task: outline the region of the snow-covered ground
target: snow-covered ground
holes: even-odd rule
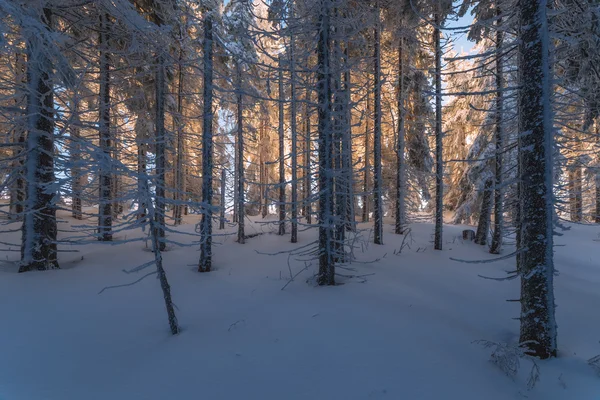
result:
[[[488,359],[493,350],[472,342],[482,340],[514,344],[518,339],[519,303],[505,301],[518,298],[519,280],[499,282],[477,276],[505,277],[514,267],[514,259],[488,264],[459,263],[449,258],[486,259],[491,257],[483,247],[460,240],[461,226],[445,226],[445,251],[433,251],[431,241],[432,225],[414,223],[410,245],[397,256],[403,237],[391,234],[391,225],[386,225],[383,247],[357,242],[356,257],[360,260],[339,273],[365,277],[338,277],[339,287],[316,287],[306,282],[316,272],[314,263],[283,290],[290,277],[306,265],[285,255],[259,255],[295,248],[317,238],[314,230],[299,233],[300,244],[290,245],[288,237],[265,233],[239,246],[231,235],[220,237],[214,251],[215,270],[207,275],[196,272],[197,247],[173,248],[163,255],[183,333],[170,337],[159,281],[151,277],[133,286],[99,292],[103,287],[131,282],[140,276],[121,272],[153,258],[141,242],[114,246],[98,243],[80,247],[61,246],[80,253],[60,253],[61,270],[17,274],[16,252],[3,253],[0,268],[0,400],[52,400],[275,399],[345,400],[356,399],[541,399],[600,400],[600,379],[585,361],[600,352],[600,258],[599,226],[575,226],[556,242],[556,264],[561,274],[555,278],[560,358],[538,362],[541,378],[533,389],[526,388],[532,362],[524,358],[516,378],[510,378]],[[272,230],[269,226],[250,225],[246,233]],[[190,243],[192,236],[172,234],[169,238]],[[194,232],[194,215],[180,230]],[[19,233],[1,235],[0,241],[16,241]]]

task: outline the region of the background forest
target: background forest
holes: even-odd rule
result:
[[[184,335],[194,329],[179,322],[167,272],[174,272],[176,282],[190,284],[181,271],[181,260],[193,257],[193,269],[218,275],[246,262],[249,268],[282,280],[284,289],[298,278],[313,284],[308,286],[339,286],[341,283],[371,283],[373,294],[384,289],[388,274],[377,270],[377,265],[429,265],[436,269],[414,282],[448,280],[470,271],[463,290],[473,291],[472,303],[514,280],[511,296],[521,306],[512,328],[519,336],[485,332],[489,336],[466,337],[493,349],[492,359],[510,377],[519,377],[519,360],[530,362],[525,380],[531,391],[540,379],[539,360],[559,356],[554,280],[560,280],[554,259],[586,269],[576,280],[588,301],[580,320],[565,328],[567,332],[579,332],[589,322],[585,339],[569,336],[564,355],[578,342],[597,343],[586,347],[585,368],[574,367],[579,394],[556,393],[545,385],[537,398],[578,398],[592,388],[587,369],[600,371],[597,344],[600,325],[590,323],[600,303],[598,293],[599,269],[593,262],[600,212],[600,2],[598,0],[0,0],[0,251],[4,253],[0,281],[7,277],[6,305],[14,299],[10,286],[21,287],[20,298],[47,280],[49,286],[66,275],[20,280],[12,273],[94,266],[94,279],[102,277],[93,289],[72,274],[65,282],[94,293],[123,286],[123,301],[135,296],[137,284],[151,275],[159,279],[171,333]],[[570,244],[590,247],[566,248],[575,258],[579,250],[590,256],[589,264],[555,255],[554,235]],[[132,277],[101,273],[114,254],[124,255],[113,272],[137,273]],[[208,300],[182,286],[182,297],[197,305]],[[561,381],[566,363],[548,366],[566,392],[568,385]],[[202,288],[221,300],[223,280]],[[264,398],[336,398],[324,393]],[[343,334],[333,326],[321,334],[329,340]],[[357,398],[385,398],[387,388]],[[391,283],[397,277],[396,295],[407,276],[388,275]],[[246,324],[245,319],[232,320],[227,332]],[[339,290],[352,303],[352,285]],[[318,301],[328,305],[336,296],[332,291]],[[234,309],[247,300],[226,298]],[[564,301],[579,308],[579,296]],[[7,344],[18,334],[6,331]],[[458,48],[469,39],[467,53]],[[507,293],[494,297],[499,304]],[[451,355],[439,357],[451,363]]]

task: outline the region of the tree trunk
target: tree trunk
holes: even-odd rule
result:
[[[395,234],[403,234],[407,225],[406,220],[406,167],[404,158],[405,146],[405,131],[404,82],[404,60],[403,55],[404,39],[400,38],[398,46],[398,79],[397,110],[398,120],[396,144],[396,160],[397,164],[396,179],[396,201]]]
[[[25,203],[22,230],[21,264],[18,272],[26,272],[34,269],[43,270],[58,268],[56,239],[57,235],[56,210],[56,194],[53,188],[55,184],[54,163],[54,101],[53,88],[50,73],[53,69],[52,63],[43,50],[44,43],[37,37],[31,34],[27,42],[28,59],[27,66],[27,103],[28,127],[26,161],[26,178],[27,199]],[[52,30],[52,12],[45,7],[40,18],[45,30]]]
[[[382,168],[381,117],[381,84],[380,80],[381,76],[381,51],[380,46],[381,36],[379,0],[377,0],[376,13],[376,26],[374,30],[374,132],[373,136],[374,146],[374,237],[374,244],[383,244],[383,210],[382,197],[383,193]]]
[[[25,87],[27,84],[27,66],[24,54],[18,51],[15,57],[15,83],[16,87],[15,100],[15,106],[18,110],[15,120],[15,125],[13,139],[15,146],[12,155],[14,159],[13,164],[13,172],[16,176],[11,185],[11,198],[10,202],[11,218],[17,220],[22,220],[23,216],[26,188],[26,182],[24,174],[24,164],[25,154],[27,117],[25,113],[27,105],[27,98],[25,95]]]
[[[225,203],[226,178],[226,170],[223,168],[221,171],[221,176],[220,199],[220,212],[219,229],[221,230],[225,229],[225,212],[226,208]],[[234,205],[234,209],[236,206],[238,205]]]
[[[284,147],[284,101],[283,78],[283,73],[282,60],[280,55],[278,62],[278,76],[279,88],[278,105],[279,111],[278,116],[279,128],[278,126],[279,142],[279,200],[278,204],[279,216],[279,226],[278,235],[285,235],[285,221],[286,215],[285,204],[286,200],[285,191],[286,187],[285,182],[285,173],[284,164],[285,160]]]
[[[183,216],[185,186],[184,159],[184,147],[183,116],[183,57],[183,51],[181,48],[179,51],[177,95],[177,111],[176,115],[173,119],[175,125],[174,129],[177,135],[177,142],[175,166],[175,194],[174,192],[175,202],[173,212],[174,225],[181,225]]]
[[[549,55],[550,40],[548,31],[547,0],[520,1],[519,81],[519,127],[521,146],[520,150],[521,174],[520,179],[522,183],[520,196],[521,218],[519,229],[521,230],[521,263],[520,267],[521,285],[520,343],[527,349],[528,354],[542,358],[556,356],[556,326],[553,281],[554,274],[553,255],[553,201],[552,197],[553,183],[553,122],[551,98],[552,94]]]
[[[312,224],[312,213],[311,200],[312,192],[311,187],[312,183],[311,174],[311,133],[310,110],[310,104],[311,98],[310,93],[310,89],[307,88],[305,94],[306,98],[305,111],[305,125],[306,123],[305,138],[304,163],[304,210],[303,214],[306,219],[307,224]]]
[[[440,32],[439,28],[441,21],[439,10],[435,15],[434,41],[435,49],[435,68],[436,116],[435,127],[436,149],[435,177],[436,185],[435,214],[435,227],[434,248],[437,250],[442,250],[443,208],[443,143],[442,120],[442,92],[441,69],[441,62],[442,54]]]
[[[370,175],[371,171],[370,160],[370,117],[371,119],[370,110],[371,107],[370,102],[370,81],[367,77],[366,94],[366,116],[365,127],[364,150],[364,173],[363,190],[362,201],[363,205],[362,214],[362,222],[369,222],[370,206],[370,194],[371,189],[370,182]]]
[[[245,233],[244,229],[245,219],[244,179],[245,181],[244,166],[244,154],[245,150],[244,146],[243,129],[243,104],[242,81],[242,74],[241,67],[238,63],[237,68],[237,144],[238,148],[237,169],[237,205],[236,203],[238,220],[238,243],[243,244],[245,243]]]
[[[70,131],[70,149],[71,177],[72,189],[71,193],[72,201],[72,217],[79,220],[83,220],[82,207],[82,193],[83,189],[82,180],[82,172],[81,168],[82,164],[81,151],[81,124],[79,114],[79,101],[77,101],[72,105],[74,114],[69,127]]]
[[[495,129],[495,180],[494,203],[494,230],[490,249],[490,253],[499,255],[502,244],[503,233],[504,207],[503,168],[504,134],[503,117],[504,119],[504,89],[503,52],[504,34],[501,28],[502,22],[502,11],[499,4],[501,1],[497,0],[496,5],[497,26],[496,33],[496,90]]]
[[[482,245],[487,245],[487,235],[489,230],[490,220],[490,215],[492,207],[492,195],[493,181],[490,177],[485,183],[478,225],[477,231],[475,237],[475,243]]]
[[[319,32],[317,50],[317,66],[318,70],[317,75],[318,80],[317,89],[318,94],[319,174],[319,210],[318,214],[319,230],[319,269],[317,281],[319,285],[335,285],[335,271],[333,242],[334,238],[333,209],[333,181],[331,151],[332,147],[331,116],[331,91],[330,38],[330,2],[326,0],[321,4],[321,13],[319,17]]]
[[[342,160],[343,176],[345,183],[345,200],[346,204],[345,211],[346,212],[345,219],[346,230],[351,231],[355,231],[356,227],[354,201],[353,178],[352,147],[352,131],[351,98],[351,84],[350,67],[348,63],[348,44],[346,44],[344,51],[344,63],[345,67],[344,74],[344,96],[343,119],[342,154]]]
[[[98,42],[100,66],[99,91],[99,140],[100,146],[99,175],[98,234],[98,240],[103,241],[112,241],[112,201],[111,197],[112,163],[111,155],[112,149],[110,126],[110,109],[111,105],[110,92],[110,57],[108,52],[109,28],[108,21],[109,17],[105,14],[100,14],[99,38]]]
[[[212,130],[213,114],[213,22],[211,13],[206,13],[204,17],[203,70],[203,122],[202,145],[202,204],[203,208],[200,231],[200,248],[199,272],[210,272],[212,264],[212,215],[213,179],[212,175],[213,171],[213,134]]]
[[[298,217],[297,170],[298,166],[297,161],[297,142],[296,99],[295,50],[295,39],[293,33],[293,29],[290,29],[290,101],[291,155],[291,243],[297,243],[298,227],[297,223]],[[293,10],[293,3],[290,6],[290,18],[292,21],[294,17]]]
[[[164,251],[166,247],[165,236],[165,205],[166,201],[165,192],[166,180],[165,182],[166,162],[166,156],[165,152],[166,146],[165,117],[166,68],[164,64],[164,55],[160,54],[157,58],[156,83],[156,115],[155,119],[156,129],[156,170],[155,189],[156,193],[155,204],[155,215],[156,231],[158,235],[158,247],[160,251]]]

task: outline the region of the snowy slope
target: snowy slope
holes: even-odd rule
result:
[[[518,339],[519,304],[504,300],[518,298],[519,280],[500,282],[479,278],[478,274],[503,278],[512,268],[513,260],[488,264],[468,264],[451,261],[449,257],[470,259],[491,258],[482,247],[458,239],[462,227],[445,226],[445,251],[435,252],[431,244],[432,224],[414,224],[410,248],[394,256],[403,238],[392,234],[390,224],[385,226],[384,246],[358,246],[356,254],[361,262],[350,265],[355,271],[339,270],[342,275],[374,274],[359,278],[337,278],[345,284],[334,287],[315,287],[305,282],[316,271],[313,265],[282,291],[290,276],[286,254],[271,256],[256,253],[292,249],[317,238],[315,231],[300,232],[298,245],[289,244],[289,238],[266,234],[248,240],[246,245],[238,245],[232,236],[222,236],[214,253],[215,271],[204,275],[196,272],[198,253],[195,248],[175,248],[163,255],[183,333],[171,338],[158,281],[152,277],[130,287],[98,292],[106,286],[130,282],[141,275],[127,275],[121,272],[153,258],[141,242],[115,246],[98,243],[78,248],[81,253],[61,253],[62,270],[17,274],[15,264],[0,262],[0,314],[3,322],[0,331],[0,399],[4,400],[267,399],[468,399],[600,399],[600,379],[584,361],[600,352],[600,279],[598,227],[575,226],[557,241],[556,263],[561,275],[556,278],[560,358],[540,363],[540,381],[532,391],[526,388],[531,361],[522,359],[519,375],[513,380],[488,360],[492,350],[471,342],[481,339],[513,343]],[[290,260],[292,274],[304,268],[304,262]],[[252,224],[246,233],[272,229]],[[190,236],[173,235],[169,238],[189,242]],[[19,253],[7,253],[7,260],[15,259]],[[193,233],[193,223],[181,228]]]

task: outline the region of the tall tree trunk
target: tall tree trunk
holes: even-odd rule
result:
[[[158,235],[158,247],[160,251],[164,251],[166,247],[165,236],[165,207],[166,199],[165,195],[166,183],[165,177],[166,167],[166,153],[165,110],[166,68],[163,54],[159,54],[157,58],[156,81],[156,114],[155,118],[156,132],[156,170],[155,189],[156,193],[155,204],[155,221],[156,231]]]
[[[148,191],[147,176],[147,144],[145,138],[141,137],[136,137],[137,145],[137,177],[139,204],[138,203],[137,217],[140,221],[140,223],[144,223],[147,212],[147,195]],[[142,117],[139,115],[138,119]]]
[[[330,38],[330,5],[329,0],[323,0],[321,7],[321,13],[319,17],[319,32],[317,50],[318,57],[317,66],[317,74],[318,82],[317,86],[318,98],[318,127],[319,141],[318,145],[319,157],[319,210],[318,214],[319,230],[319,269],[317,281],[319,285],[335,285],[335,271],[333,242],[334,238],[333,207],[333,181],[331,151],[332,147],[331,114],[331,91]]]
[[[27,191],[22,229],[21,264],[18,272],[26,272],[34,269],[41,270],[58,268],[56,239],[57,235],[56,210],[56,194],[53,188],[55,183],[54,164],[54,104],[53,85],[49,75],[53,67],[43,48],[44,44],[40,38],[32,35],[27,40],[27,84],[28,88],[27,102],[28,128],[26,156],[26,187]],[[52,11],[44,7],[40,18],[45,30],[52,30]]]
[[[482,245],[487,245],[487,235],[489,230],[490,220],[490,215],[492,207],[492,193],[493,181],[491,178],[486,180],[484,187],[484,191],[482,197],[482,201],[477,231],[475,237],[475,243]]]
[[[374,244],[383,244],[383,209],[382,198],[383,192],[382,170],[381,117],[381,84],[380,80],[381,76],[381,51],[380,47],[381,35],[381,28],[379,0],[376,1],[376,26],[374,30],[374,132],[373,136],[374,146],[374,237]]]
[[[82,195],[83,187],[82,176],[81,139],[81,124],[79,114],[79,101],[77,101],[72,105],[74,114],[69,127],[70,131],[70,162],[71,162],[72,206],[71,204],[73,218],[80,220],[83,220],[82,207]]]
[[[556,329],[553,279],[554,275],[553,254],[553,201],[552,197],[553,185],[553,130],[551,74],[549,59],[550,45],[547,10],[548,6],[547,0],[532,0],[519,2],[520,14],[519,69],[520,74],[519,91],[519,127],[521,146],[520,150],[521,174],[520,179],[522,183],[520,196],[521,218],[519,229],[521,230],[521,263],[520,267],[521,285],[521,294],[520,341],[529,354],[542,358],[556,356]]]
[[[435,125],[436,151],[435,176],[436,186],[435,213],[435,227],[434,248],[437,250],[442,250],[443,209],[443,148],[442,115],[442,95],[441,66],[442,51],[441,46],[441,33],[439,28],[441,21],[441,17],[438,10],[435,15],[434,23],[435,25],[434,29],[435,65],[436,118]]]
[[[342,148],[342,160],[343,176],[345,183],[345,194],[346,200],[345,214],[346,230],[351,231],[355,231],[356,227],[354,201],[353,178],[352,147],[352,134],[351,95],[351,84],[350,67],[348,63],[348,44],[346,44],[344,51],[344,61],[345,69],[343,74],[344,78],[344,94],[343,125]]]
[[[370,177],[371,172],[370,159],[370,155],[371,151],[370,146],[370,120],[371,116],[370,113],[371,109],[370,98],[370,81],[367,77],[366,94],[366,112],[365,127],[364,150],[364,171],[363,190],[362,201],[363,205],[362,214],[362,222],[369,222],[370,206],[370,194],[371,190]]]
[[[16,88],[15,99],[15,106],[18,110],[15,119],[15,125],[13,139],[15,146],[12,155],[14,159],[13,164],[13,174],[16,175],[11,184],[11,198],[10,202],[11,218],[17,220],[22,220],[23,215],[26,190],[26,182],[24,174],[24,164],[25,154],[27,117],[25,113],[27,105],[27,98],[24,90],[27,83],[27,66],[24,54],[17,50],[15,57],[15,84]]]
[[[291,156],[291,243],[297,243],[298,227],[297,221],[298,219],[298,197],[297,190],[298,184],[297,179],[297,170],[298,166],[297,161],[297,139],[296,86],[296,77],[295,70],[296,66],[295,51],[295,40],[292,28],[290,31],[290,102]],[[290,5],[290,18],[293,22],[294,15],[293,10],[294,4]]]
[[[103,241],[112,241],[112,206],[111,191],[112,169],[112,161],[111,156],[112,148],[110,128],[110,109],[111,105],[110,92],[110,57],[108,52],[109,42],[109,16],[101,12],[99,26],[99,38],[98,42],[99,50],[100,69],[99,86],[99,141],[100,145],[99,180],[98,231],[98,240]]]
[[[185,184],[184,161],[185,144],[184,140],[183,121],[183,83],[184,79],[183,68],[183,50],[179,49],[178,72],[177,97],[177,109],[176,116],[172,119],[175,125],[174,129],[177,135],[177,141],[175,167],[175,189],[174,198],[175,202],[173,212],[174,225],[179,225],[182,223],[184,204],[184,194],[186,189]]]
[[[312,224],[312,213],[311,200],[312,192],[311,187],[312,183],[311,174],[311,136],[310,105],[311,97],[309,88],[307,88],[305,94],[306,98],[305,99],[305,135],[304,166],[304,186],[303,184],[304,192],[304,210],[303,214],[306,219],[307,224]]]
[[[503,124],[504,112],[504,82],[503,59],[504,33],[501,28],[502,24],[502,10],[500,7],[500,1],[496,0],[496,56],[496,92],[495,126],[495,180],[494,203],[494,230],[490,249],[490,253],[495,254],[499,254],[502,244],[504,212],[503,164],[504,138],[504,128]]]
[[[404,85],[404,60],[403,55],[404,43],[404,39],[400,38],[398,46],[398,77],[397,110],[398,120],[396,144],[396,161],[397,165],[396,178],[396,201],[395,234],[403,234],[407,225],[406,220],[406,167],[404,158],[405,148],[405,126]]]
[[[281,55],[278,61],[278,80],[279,84],[278,105],[278,120],[279,124],[278,128],[279,140],[279,197],[278,205],[279,215],[279,226],[278,235],[285,235],[285,221],[286,215],[285,204],[286,200],[285,191],[286,187],[285,182],[285,171],[284,164],[285,160],[284,147],[284,105],[283,70]]]
[[[238,63],[237,68],[237,139],[238,153],[237,163],[238,179],[236,183],[237,185],[237,205],[236,203],[238,219],[238,243],[243,244],[245,243],[245,233],[244,229],[245,219],[244,179],[245,181],[244,166],[244,155],[243,120],[243,104],[242,81],[242,74],[241,67]]]
[[[333,40],[333,59],[332,68],[334,72],[332,77],[333,93],[333,102],[332,123],[334,139],[332,151],[333,157],[334,195],[336,219],[334,219],[335,227],[335,262],[344,262],[344,249],[346,225],[346,190],[342,168],[343,162],[344,120],[344,102],[346,97],[342,90],[342,57],[340,44],[339,40]],[[338,9],[334,8],[334,21],[339,18]],[[336,36],[339,32],[339,28],[336,26],[333,31]]]
[[[203,81],[203,122],[202,145],[202,204],[203,208],[200,232],[200,248],[199,272],[210,272],[212,264],[212,215],[213,179],[212,175],[213,171],[213,134],[212,130],[213,116],[213,20],[211,12],[207,12],[204,17],[204,26]]]
[[[226,207],[225,202],[226,202],[225,198],[226,184],[226,171],[224,167],[221,171],[220,200],[220,212],[219,229],[221,230],[225,229],[225,213]],[[238,205],[235,203],[234,208]]]

